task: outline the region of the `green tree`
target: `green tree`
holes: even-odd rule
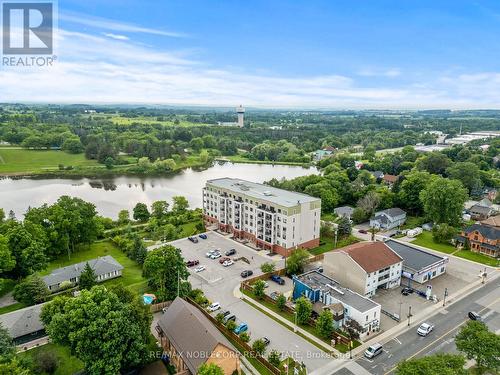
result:
[[[263,339],[256,339],[252,344],[252,350],[256,353],[261,356],[263,356],[266,350],[266,345]]]
[[[143,203],[137,203],[133,209],[133,219],[141,222],[145,222],[149,220],[150,214],[148,210],[147,205]]]
[[[7,330],[0,323],[0,362],[9,358],[12,358],[16,353],[16,348],[12,338],[9,334]]]
[[[417,169],[426,171],[432,174],[438,174],[443,175],[448,167],[451,165],[451,160],[447,156],[442,153],[438,152],[431,152],[417,160],[416,165]]]
[[[265,282],[262,280],[257,280],[253,285],[253,291],[255,296],[259,299],[263,299],[265,295]]]
[[[197,374],[200,375],[224,375],[224,372],[221,367],[220,367],[214,363],[203,363],[199,368]]]
[[[50,293],[44,281],[39,276],[35,275],[30,275],[25,279],[21,282],[15,286],[13,293],[14,298],[18,301],[28,305],[31,305],[39,303],[44,302]]]
[[[277,298],[276,301],[276,305],[280,311],[283,311],[285,309],[286,303],[286,297],[281,293],[280,293]]]
[[[108,170],[113,168],[115,163],[115,161],[113,157],[109,156],[105,158],[104,163],[106,167]]]
[[[490,369],[494,372],[500,370],[500,335],[494,333],[489,331],[487,326],[483,323],[478,321],[468,321],[461,329],[455,338],[456,347],[460,351],[469,359],[475,360],[478,369],[481,374],[486,369]]]
[[[321,313],[316,321],[316,329],[318,334],[324,338],[329,339],[332,335],[334,329],[333,324],[333,315],[331,311],[327,309],[324,309]]]
[[[354,210],[352,215],[351,218],[355,224],[356,223],[359,224],[364,222],[368,220],[369,216],[362,208],[358,207],[357,206]]]
[[[130,215],[129,211],[124,209],[125,210],[120,210],[118,214],[118,223],[121,225],[129,223],[130,219]]]
[[[482,186],[480,171],[479,167],[475,163],[469,162],[459,162],[454,164],[446,169],[446,173],[451,179],[455,179],[461,182],[466,189],[467,189],[469,193],[480,190]]]
[[[189,204],[186,198],[182,196],[175,196],[171,199],[173,199],[173,211],[176,213],[182,213],[186,211],[188,209],[189,205]]]
[[[400,189],[398,195],[398,201],[400,202],[400,206],[406,209],[415,214],[420,214],[423,210],[423,205],[420,199],[420,194],[426,187],[431,180],[431,176],[428,172],[424,171],[413,171],[408,174],[400,184]]]
[[[248,343],[250,340],[250,336],[248,332],[242,332],[239,336],[240,338],[243,342]]]
[[[16,264],[16,260],[15,259],[12,255],[9,247],[8,240],[6,237],[0,234],[0,274],[10,271],[14,268]]]
[[[152,203],[152,210],[151,215],[157,219],[158,220],[163,220],[168,213],[169,203],[163,200],[159,200]]]
[[[275,269],[275,264],[270,262],[266,262],[262,264],[260,268],[263,273],[269,273],[274,271]]]
[[[269,363],[278,368],[281,362],[281,355],[277,350],[273,349],[274,350],[271,350],[267,358]]]
[[[433,238],[435,242],[440,243],[449,243],[453,237],[457,234],[457,230],[453,227],[445,223],[433,226],[432,231]]]
[[[63,143],[61,147],[63,151],[74,154],[82,153],[84,150],[84,148],[79,138],[77,137],[70,137],[72,138],[67,138]]]
[[[299,274],[304,271],[304,267],[308,258],[309,258],[309,254],[306,250],[302,249],[298,249],[293,251],[291,255],[287,258],[286,263],[286,273],[289,275]]]
[[[343,237],[346,237],[350,235],[352,231],[351,223],[350,223],[349,219],[345,217],[341,217],[338,221],[338,234]]]
[[[423,204],[425,215],[437,224],[444,223],[452,225],[460,222],[462,210],[465,202],[468,197],[467,191],[459,181],[446,179],[441,177],[435,177],[420,194],[420,198]]]
[[[79,280],[79,288],[80,290],[85,289],[90,290],[97,282],[97,277],[94,271],[91,267],[88,262],[87,262],[82,271]]]
[[[309,320],[311,316],[312,312],[312,304],[309,299],[303,296],[303,297],[298,298],[295,302],[295,311],[297,315],[297,320],[298,324],[306,324]]]
[[[236,324],[234,320],[229,320],[226,324],[226,328],[230,331],[234,331],[235,327],[236,329]]]
[[[147,358],[152,317],[148,307],[143,305],[136,297],[131,303],[121,301],[118,296],[103,286],[96,286],[89,291],[83,290],[79,296],[74,298],[64,297],[57,297],[42,308],[41,319],[52,341],[61,345],[68,346],[73,354],[84,362],[86,372],[91,375],[119,373],[123,369],[142,365]]]
[[[190,142],[190,147],[195,151],[199,151],[204,147],[204,143],[202,138],[192,138]]]
[[[148,280],[149,286],[157,290],[158,297],[163,300],[172,300],[177,296],[178,288],[180,296],[185,296],[189,291],[189,284],[187,281],[189,274],[184,260],[181,255],[179,250],[170,245],[167,245],[149,252],[148,253],[143,265],[143,274]]]
[[[460,355],[444,353],[437,354],[403,361],[398,364],[396,370],[396,375],[464,375],[468,372],[464,369],[465,359]]]

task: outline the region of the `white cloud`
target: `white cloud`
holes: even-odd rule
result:
[[[357,72],[358,75],[368,77],[397,77],[401,75],[401,71],[400,70],[396,68],[392,68],[385,70],[381,69],[369,68],[364,68]]]
[[[484,73],[453,75],[449,73],[441,78],[421,80],[408,85],[401,84],[393,78],[378,79],[381,83],[371,86],[363,85],[354,78],[337,74],[289,77],[274,74],[245,72],[222,68],[214,69],[184,51],[161,51],[120,38],[59,30],[57,41],[58,60],[53,67],[39,68],[0,68],[0,99],[4,101],[87,103],[138,103],[163,104],[234,105],[242,103],[246,105],[272,107],[359,108],[455,108],[498,107],[500,102],[500,73]]]
[[[103,33],[101,34],[107,37],[112,39],[126,41],[130,38],[124,35],[117,34],[111,33]]]

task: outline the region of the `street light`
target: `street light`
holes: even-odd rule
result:
[[[410,325],[410,321],[412,316],[411,311],[411,306],[409,306],[408,317],[407,315],[408,321],[408,328]]]

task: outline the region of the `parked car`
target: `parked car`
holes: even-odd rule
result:
[[[402,295],[408,296],[408,295],[413,293],[413,289],[409,288],[403,288],[401,292]]]
[[[200,238],[206,240],[207,239],[207,235],[203,233],[204,234],[200,234],[199,237]]]
[[[482,317],[476,312],[472,311],[468,313],[468,315],[469,319],[478,321],[482,321]]]
[[[216,259],[221,257],[221,254],[218,252],[214,252],[210,257],[210,259]]]
[[[206,255],[207,258],[210,258],[212,254],[218,251],[219,250],[211,250],[207,252]]]
[[[186,264],[187,267],[191,267],[195,266],[199,264],[199,261],[197,260],[189,260],[191,261],[187,261]]]
[[[240,323],[240,325],[239,325],[234,329],[234,333],[239,334],[245,332],[248,330],[248,325],[245,323]]]
[[[219,310],[221,307],[219,302],[214,302],[210,305],[209,305],[208,309],[211,313],[212,312]]]
[[[364,356],[369,359],[373,358],[378,355],[382,353],[383,349],[382,345],[379,343],[375,343],[366,349],[364,353]]]
[[[189,240],[194,243],[198,243],[198,239],[195,237],[190,236],[189,238],[188,236],[188,240]]]
[[[225,318],[226,317],[231,314],[229,310],[225,310],[227,311],[224,311],[218,314]]]
[[[230,314],[230,315],[225,316],[223,320],[224,325],[225,324],[229,321],[234,321],[236,320],[236,316],[234,314]]]
[[[425,337],[426,336],[434,329],[434,326],[428,323],[422,323],[418,329],[417,328],[417,333],[421,336]]]
[[[365,231],[367,230],[361,229],[360,228],[359,233],[366,234],[369,232]]]
[[[270,294],[270,298],[276,301],[278,299],[279,295],[279,293],[275,291]]]
[[[236,254],[236,250],[233,248],[234,249],[227,250],[225,253],[226,257],[227,256],[235,255]]]
[[[206,267],[202,265],[197,267],[193,270],[197,273],[204,271],[206,268]]]
[[[219,259],[219,263],[222,264],[226,261],[230,260],[230,258],[226,257],[221,257],[223,258]]]
[[[263,337],[262,340],[267,347],[270,343],[270,340],[266,337]]]
[[[233,261],[229,259],[230,260],[225,261],[223,264],[224,267],[227,267],[233,265],[234,263]]]
[[[278,275],[272,275],[270,279],[275,282],[279,284],[279,285],[283,285],[285,284],[285,280]]]
[[[251,270],[245,270],[241,272],[241,277],[245,278],[253,275],[253,271]]]

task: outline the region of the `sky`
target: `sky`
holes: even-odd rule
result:
[[[348,1],[290,0],[202,1],[61,0],[57,3],[56,60],[53,66],[31,68],[0,66],[0,102],[104,103],[227,106],[239,105],[274,108],[388,109],[475,108],[500,108],[500,2],[493,0],[464,1],[396,0]]]

